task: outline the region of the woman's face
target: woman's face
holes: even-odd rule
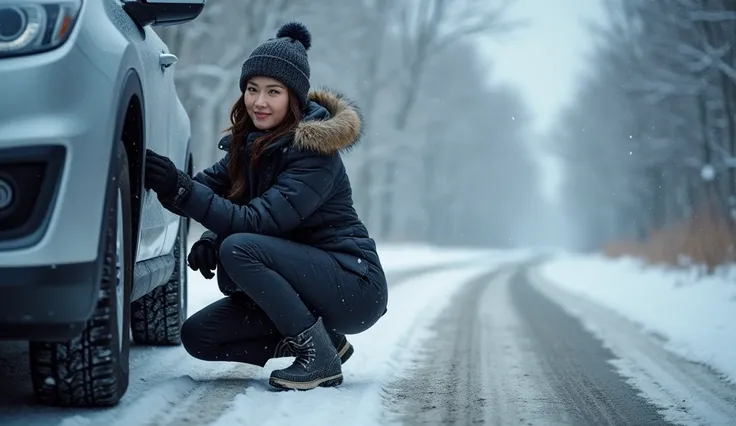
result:
[[[248,81],[244,95],[244,101],[247,112],[258,130],[269,130],[279,125],[285,119],[289,106],[289,93],[287,88],[281,83],[274,79],[266,77],[253,77]]]

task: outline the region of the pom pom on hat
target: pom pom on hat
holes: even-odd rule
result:
[[[278,39],[279,38],[287,37],[295,40],[300,42],[304,46],[305,50],[309,50],[311,46],[311,35],[309,31],[304,24],[297,22],[291,22],[281,26],[276,35]]]

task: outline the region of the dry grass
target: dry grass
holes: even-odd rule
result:
[[[730,219],[724,213],[724,209],[712,198],[708,202],[702,203],[691,219],[675,225],[651,232],[648,240],[644,242],[630,242],[624,241],[614,242],[603,247],[604,254],[613,257],[632,256],[644,259],[653,264],[665,264],[675,266],[681,265],[683,257],[691,263],[705,266],[710,274],[717,266],[729,263],[733,263],[736,259],[734,248],[736,244],[736,230]]]

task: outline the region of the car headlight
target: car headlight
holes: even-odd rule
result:
[[[78,15],[81,8],[82,0],[0,0],[0,57],[15,56],[51,50],[57,48],[67,40],[77,20]]]

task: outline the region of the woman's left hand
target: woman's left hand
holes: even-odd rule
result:
[[[145,175],[144,188],[151,189],[156,192],[159,198],[163,199],[167,199],[172,197],[176,194],[179,176],[178,170],[174,164],[169,158],[160,155],[147,148],[145,163]]]

